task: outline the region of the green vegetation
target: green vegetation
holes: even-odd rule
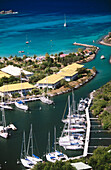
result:
[[[94,94],[94,96],[93,103],[90,109],[91,109],[92,113],[100,119],[98,120],[101,120],[104,130],[105,129],[111,130],[111,81],[109,82],[97,90],[96,91]]]
[[[20,82],[20,78],[17,78],[13,76],[8,77],[10,78],[4,77],[3,76],[0,80],[0,86],[3,86],[5,84],[10,84],[19,83]]]
[[[45,58],[44,58],[41,60],[37,60],[37,55],[36,57],[35,53],[33,57],[23,55],[23,57],[18,57],[17,55],[13,56],[12,55],[7,58],[6,57],[0,58],[0,68],[6,67],[7,65],[11,65],[19,67],[30,72],[31,72],[35,73],[29,78],[29,83],[33,84],[33,85],[37,83],[37,82],[45,77],[58,72],[60,69],[69,64],[71,64],[77,61],[86,61],[86,58],[90,56],[89,53],[87,56],[86,54],[90,52],[95,53],[96,47],[92,47],[94,48],[87,48],[87,50],[85,49],[79,48],[77,52],[70,53],[64,57],[59,56],[64,53],[62,52],[61,51],[58,55],[57,52],[55,55],[51,54],[51,56],[47,53],[45,54]],[[4,85],[3,84],[3,83],[7,84],[16,83],[20,82],[20,78],[16,78],[12,76],[9,78],[4,77],[0,79],[0,86]],[[82,71],[82,73],[79,73],[78,78],[78,79],[84,77],[83,73],[84,74],[87,74],[88,77],[91,76],[90,71],[87,71],[84,67],[83,70],[78,70],[79,72]],[[60,83],[64,85],[64,87],[68,87],[68,83],[63,81]],[[22,77],[25,78],[25,74],[22,73]]]
[[[102,40],[106,43],[111,44],[111,32],[108,33],[108,35]]]
[[[32,170],[76,170],[76,168],[73,168],[70,164],[69,162],[56,161],[55,163],[48,162],[40,163],[36,165],[35,166]]]
[[[94,152],[93,155],[89,158],[88,163],[88,164],[92,166],[94,170],[111,170],[111,144],[110,146],[106,148],[101,146],[102,147],[98,147]]]

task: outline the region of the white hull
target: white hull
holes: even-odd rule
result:
[[[86,129],[86,126],[84,125],[75,124],[71,124],[70,127],[73,128],[81,128]]]
[[[74,137],[72,136],[63,136],[65,137],[60,137],[59,140],[59,145],[61,146],[65,146],[73,144],[74,145],[84,145],[83,141],[82,140],[74,139]]]
[[[7,105],[1,104],[0,103],[0,107],[6,109],[12,110],[12,107]]]
[[[24,110],[28,110],[28,106],[23,104],[19,104],[18,102],[15,102],[16,107],[18,107],[20,109]]]
[[[44,103],[49,104],[53,104],[53,101],[44,96],[40,97],[40,100]]]
[[[65,150],[76,150],[83,149],[83,147],[79,145],[69,145],[67,146],[63,146]]]
[[[37,158],[33,156],[27,156],[27,159],[31,161],[34,165],[38,163],[38,162],[42,162],[42,159],[38,158],[40,157]]]
[[[67,161],[68,159],[67,155],[63,154],[62,152],[56,151],[54,152],[53,152],[46,154],[46,157],[47,161],[54,163],[57,161],[61,161],[59,160],[63,161]]]
[[[6,132],[4,131],[4,127],[2,126],[0,126],[0,136],[4,138],[8,138],[8,132]]]
[[[33,168],[34,166],[34,164],[30,161],[27,159],[21,159],[21,161],[22,165],[26,168]]]
[[[82,129],[77,128],[79,129],[73,128],[69,129],[64,129],[64,132],[78,132],[76,133],[81,132],[85,132],[85,130],[81,128]]]
[[[80,123],[78,122],[84,122],[86,120],[84,118],[80,118],[77,117],[73,118],[68,118],[61,121],[64,123],[78,123],[76,122]]]

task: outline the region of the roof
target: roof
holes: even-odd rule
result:
[[[11,75],[16,76],[20,76],[21,72],[21,71],[26,75],[31,75],[34,73],[26,71],[21,69],[22,68],[16,67],[15,67],[12,65],[8,65],[8,66],[1,69],[1,71],[2,71]]]
[[[77,73],[77,68],[81,68],[85,65],[81,65],[79,64],[74,63],[72,64],[67,66],[62,69],[56,74],[51,75],[46,77],[43,79],[38,81],[37,83],[40,84],[54,84],[61,80],[65,77],[67,76],[71,76],[71,77]]]
[[[85,65],[76,64],[78,63],[74,63],[72,64],[67,66],[60,70],[61,75],[68,76],[72,76],[76,74],[77,72],[78,67],[79,68],[81,68]]]
[[[53,74],[49,76],[48,76],[43,79],[38,81],[37,83],[40,84],[54,84],[59,81],[63,79],[65,77],[59,74]]]
[[[31,89],[35,87],[27,82],[23,82],[25,83],[20,84],[22,83],[13,84],[5,85],[1,87],[0,88],[0,92],[6,92],[15,91],[23,89]]]
[[[0,72],[0,78],[5,77],[9,78],[10,76],[10,75],[1,71]]]
[[[76,163],[72,163],[70,164],[78,170],[80,170],[91,169],[92,167],[82,162],[78,162]]]

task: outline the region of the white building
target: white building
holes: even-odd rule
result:
[[[22,71],[26,76],[27,77],[29,77],[34,74],[31,72],[25,71],[27,70],[22,70],[21,68],[13,66],[14,65],[8,65],[8,66],[1,69],[1,71],[10,75],[12,75],[16,77],[19,77],[21,74]]]
[[[37,86],[40,88],[44,88],[47,87],[52,89],[56,89],[57,87],[58,86],[59,86],[61,80],[64,79],[69,82],[69,81],[74,80],[77,76],[78,74],[77,69],[80,68],[81,68],[85,65],[82,65],[74,63],[72,64],[67,66],[62,69],[56,74],[51,75],[44,78],[45,79],[40,80],[37,82]]]

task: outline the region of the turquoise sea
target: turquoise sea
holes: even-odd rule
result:
[[[101,45],[97,42],[111,30],[111,13],[110,9],[111,3],[109,0],[98,2],[95,0],[90,2],[87,0],[83,2],[82,0],[76,1],[69,0],[54,1],[47,0],[47,2],[44,0],[40,2],[33,0],[30,2],[16,0],[16,4],[14,0],[5,0],[0,2],[0,10],[7,10],[12,9],[20,13],[13,15],[0,15],[0,57],[8,57],[12,55],[22,56],[24,54],[19,54],[18,51],[24,50],[26,55],[31,56],[35,55],[40,56],[45,55],[46,51],[50,54],[54,54],[62,51],[65,53],[74,52],[81,47],[72,45],[75,42],[85,43],[97,46],[100,48],[96,57],[93,61],[83,64],[88,68],[96,67],[98,73],[94,79],[82,87],[75,91],[75,99],[77,103],[81,97],[87,97],[91,91],[98,88],[103,85],[111,79],[111,64],[109,64],[109,58],[111,55],[111,47]],[[47,137],[49,130],[51,133],[51,145],[53,145],[53,130],[55,125],[57,128],[57,139],[60,135],[63,127],[63,123],[61,121],[67,99],[69,93],[59,96],[53,97],[54,103],[55,101],[55,106],[49,106],[44,104],[39,101],[33,102],[28,103],[30,109],[28,112],[24,112],[18,109],[13,106],[13,111],[6,111],[6,121],[8,125],[11,121],[16,126],[18,130],[15,132],[10,132],[11,136],[7,140],[0,138],[0,163],[3,170],[18,170],[23,169],[22,165],[17,165],[17,159],[20,158],[23,130],[27,131],[26,132],[26,141],[27,143],[30,128],[30,124],[32,123],[34,135],[34,150],[35,154],[41,157],[46,153],[47,143],[48,140]],[[110,140],[92,141],[91,139],[90,145],[107,145],[111,144]],[[101,135],[104,137],[110,137],[111,139],[111,134],[105,133],[100,134],[96,133],[91,133],[91,136],[96,137]],[[74,156],[82,153],[80,152],[67,152],[62,150],[70,156]],[[64,13],[66,16],[67,27],[64,28]],[[101,55],[105,56],[105,60],[100,60]],[[29,40],[29,44],[24,43]],[[0,119],[1,117],[1,110],[0,112]],[[61,150],[63,148],[57,148]],[[91,148],[89,152],[92,152]],[[93,40],[95,41],[93,44]],[[95,122],[97,124],[99,123]]]

